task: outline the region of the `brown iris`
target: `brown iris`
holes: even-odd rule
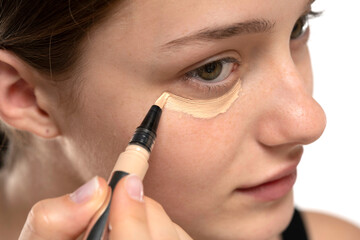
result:
[[[203,80],[210,81],[215,79],[220,75],[222,71],[223,65],[220,61],[216,61],[207,64],[197,70],[197,75]]]
[[[306,22],[307,20],[305,16],[298,19],[293,28],[291,35],[291,39],[295,39],[299,38],[303,34],[305,29],[304,28],[305,24],[306,26]]]

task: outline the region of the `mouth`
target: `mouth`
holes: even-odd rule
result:
[[[297,173],[296,168],[291,172],[280,174],[278,174],[282,176],[272,178],[272,180],[267,181],[258,185],[249,187],[238,188],[234,191],[241,194],[250,196],[261,202],[266,202],[273,201],[279,199],[283,197],[292,190],[293,185],[295,184]]]

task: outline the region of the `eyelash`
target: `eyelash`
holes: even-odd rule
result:
[[[198,71],[202,70],[205,66],[214,63],[220,63],[224,65],[224,64],[235,63],[239,65],[240,63],[240,61],[232,57],[227,57],[217,60],[206,63],[199,67],[193,70],[186,73],[185,76],[186,79],[193,78],[199,78]]]
[[[188,82],[201,90],[209,91],[218,91],[226,89],[235,81],[229,81],[225,80],[228,79],[231,74],[240,66],[240,61],[237,59],[233,57],[226,57],[218,60],[208,62],[208,63],[203,64],[199,67],[184,74],[184,80]],[[213,63],[218,64],[220,63],[223,68],[221,70],[222,72],[225,65],[231,64],[233,65],[229,73],[223,80],[217,81],[212,81],[214,80],[209,81],[201,79],[201,78],[198,73],[203,70],[205,66],[211,64],[215,64]]]
[[[321,14],[321,12],[309,11],[311,12],[309,12],[298,19],[295,24],[291,33],[290,40],[294,41],[298,39],[299,39],[304,36],[307,31],[307,30],[309,27],[309,20],[320,16]],[[296,29],[298,23],[301,23],[301,31],[297,36],[293,37],[292,35]]]

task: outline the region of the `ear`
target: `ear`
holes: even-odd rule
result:
[[[0,118],[8,125],[16,129],[27,131],[44,138],[53,138],[59,135],[59,130],[56,124],[45,109],[39,108],[38,100],[35,94],[36,87],[36,82],[33,78],[37,75],[32,73],[37,71],[31,68],[23,62],[14,54],[5,50],[0,50]]]

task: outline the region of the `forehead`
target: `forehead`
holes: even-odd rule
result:
[[[116,64],[115,61],[122,65],[130,59],[140,62],[155,65],[160,68],[160,65],[154,63],[164,59],[168,59],[168,55],[162,54],[160,50],[165,44],[175,40],[195,33],[204,29],[215,28],[256,19],[264,19],[276,23],[276,27],[282,24],[287,24],[287,28],[291,29],[297,18],[301,16],[308,4],[308,0],[228,0],[224,1],[214,0],[131,0],[114,8],[115,14],[92,35],[92,43],[90,49],[98,51],[93,51],[97,58],[100,51],[102,55],[117,56],[108,58],[115,59],[111,64]],[[181,59],[187,60],[185,55],[193,54],[193,49],[189,48],[187,52],[183,52]],[[176,59],[180,60],[177,54]]]
[[[228,0],[224,1],[212,0],[183,0],[179,1],[169,0],[149,0],[145,1],[135,0],[130,3],[128,7],[123,10],[127,12],[126,23],[128,31],[132,33],[154,35],[157,39],[161,38],[162,42],[170,41],[179,36],[182,36],[194,31],[200,29],[253,19],[265,18],[265,19],[281,21],[287,19],[299,11],[303,11],[304,6],[307,5],[308,0],[295,0],[291,1],[285,0]]]

